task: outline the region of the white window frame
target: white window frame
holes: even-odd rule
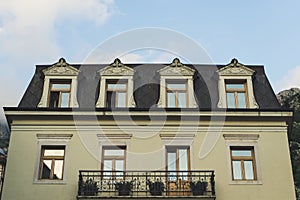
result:
[[[228,171],[228,180],[229,184],[235,185],[238,184],[252,184],[261,185],[262,183],[262,179],[260,167],[259,156],[259,152],[258,143],[259,135],[257,134],[223,134],[223,136],[225,140],[226,148]],[[231,147],[249,147],[253,148],[256,172],[256,180],[233,180],[232,168],[231,151]]]
[[[172,63],[168,66],[162,69],[158,70],[158,72],[160,75],[160,95],[159,100],[157,106],[159,107],[166,108],[168,107],[167,102],[167,94],[166,90],[168,82],[169,81],[171,80],[176,82],[176,80],[181,81],[186,81],[187,103],[186,107],[184,108],[197,108],[198,106],[195,99],[194,91],[193,78],[195,71],[195,70],[188,67],[182,64],[178,58],[175,58]]]
[[[253,90],[253,86],[252,77],[255,72],[255,71],[251,69],[246,67],[237,61],[237,59],[233,59],[231,63],[220,69],[216,72],[219,74],[218,88],[219,94],[219,101],[217,106],[220,108],[227,108],[226,82],[229,81],[235,81],[233,80],[241,81],[245,81],[246,87],[246,92],[249,98],[245,101],[248,102],[248,108],[250,108],[255,109],[260,107],[256,101]]]
[[[41,99],[38,105],[38,107],[48,107],[50,98],[49,91],[50,93],[50,85],[51,81],[60,80],[71,80],[71,85],[70,96],[69,107],[79,107],[79,105],[77,101],[77,77],[80,71],[66,63],[65,59],[61,58],[60,60],[49,68],[44,69],[43,72],[45,76],[44,79],[43,91]]]
[[[36,184],[66,184],[67,182],[68,166],[68,162],[69,144],[73,134],[36,134],[38,142],[37,147],[38,149],[36,157],[37,157],[34,179],[33,183]],[[63,179],[61,180],[53,179],[39,179],[40,172],[41,154],[43,145],[44,146],[64,146],[65,148],[64,160],[63,173]]]
[[[128,67],[121,63],[121,62],[118,58],[114,60],[114,63],[98,71],[100,75],[100,87],[99,96],[96,105],[96,107],[106,107],[106,86],[109,81],[113,81],[117,82],[122,80],[123,81],[127,81],[127,107],[135,107],[135,103],[133,95],[133,76],[135,72],[136,71]]]

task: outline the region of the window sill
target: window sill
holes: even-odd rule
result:
[[[67,184],[65,180],[34,180],[34,182],[32,183],[37,184],[52,184],[59,185],[63,185]]]
[[[230,181],[229,184],[232,185],[262,185],[262,181],[260,180],[237,180],[235,181]]]

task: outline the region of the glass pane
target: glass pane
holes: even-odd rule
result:
[[[115,160],[115,170],[118,171],[123,171],[124,169],[124,160]],[[117,172],[116,175],[118,177],[122,177],[123,176],[123,172]]]
[[[109,83],[107,86],[108,90],[126,90],[126,84],[124,83]]]
[[[167,155],[167,163],[168,171],[176,171],[176,153],[174,152],[168,152]],[[176,180],[176,172],[169,172],[168,175],[169,180]]]
[[[103,170],[106,171],[112,171],[113,170],[112,167],[112,160],[104,160],[103,165]],[[110,172],[106,172],[102,175],[104,175],[104,177],[111,177],[112,175],[112,173]]]
[[[65,93],[62,93],[61,99],[61,103],[60,107],[69,107],[69,101],[70,93],[69,92],[67,93],[63,92]]]
[[[234,93],[231,93],[227,92],[227,107],[230,108],[235,108],[236,106],[235,107],[235,102]]]
[[[51,167],[52,161],[50,160],[43,160],[42,167],[42,171],[41,178],[44,179],[50,179]]]
[[[55,160],[54,173],[53,179],[62,179],[63,171],[63,160]]]
[[[238,93],[238,108],[246,108],[246,100],[245,93]]]
[[[183,108],[186,107],[186,93],[178,93],[178,101],[179,107]]]
[[[226,84],[226,89],[244,89],[244,84]]]
[[[182,84],[178,83],[179,84],[173,83],[175,84],[171,83],[168,83],[167,86],[169,90],[185,90],[186,88],[186,84]]]
[[[241,180],[242,178],[241,162],[242,161],[234,161],[232,162],[233,172],[233,179],[236,180]]]
[[[50,94],[49,107],[52,108],[57,108],[59,103],[59,92],[51,92]]]
[[[176,107],[175,98],[176,98],[175,94],[176,93],[168,92],[167,96],[168,94],[167,98],[169,99],[167,99],[168,107]]]
[[[113,92],[107,92],[106,101],[106,107],[110,108],[115,107],[115,93]]]
[[[64,150],[62,149],[45,149],[44,152],[44,156],[64,156]]]
[[[188,171],[188,150],[186,149],[181,149],[177,150],[179,151],[179,168],[178,170],[184,171]],[[188,178],[188,173],[186,172],[182,172],[179,174],[182,180],[187,180]]]
[[[232,156],[246,156],[251,157],[252,155],[252,151],[250,150],[232,150]]]
[[[124,93],[118,92],[117,95],[118,95],[117,98],[118,101],[116,107],[126,107],[126,93]]]
[[[253,164],[252,161],[244,161],[245,173],[245,179],[248,180],[254,180]]]
[[[70,84],[58,83],[53,83],[52,85],[52,89],[63,90],[67,90],[68,89],[69,91],[70,87]]]
[[[104,151],[104,155],[107,156],[124,156],[124,150],[122,149],[107,149],[105,150]]]

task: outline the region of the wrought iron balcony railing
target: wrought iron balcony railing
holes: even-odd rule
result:
[[[81,170],[79,172],[78,199],[83,199],[87,197],[92,197],[92,199],[122,196],[135,197],[151,196],[155,197],[175,197],[184,196],[189,197],[198,196],[205,196],[209,199],[215,199],[215,186],[214,171],[93,171]]]

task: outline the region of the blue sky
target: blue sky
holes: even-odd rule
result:
[[[51,64],[57,62],[60,57],[65,57],[69,63],[82,63],[95,48],[109,38],[128,30],[147,27],[157,27],[176,31],[192,39],[204,48],[215,64],[227,64],[234,56],[243,64],[261,64],[265,66],[266,72],[275,92],[292,87],[300,86],[300,27],[299,23],[300,17],[300,1],[296,0],[279,1],[275,0],[232,1],[178,0],[82,0],[29,0],[25,1],[19,0],[0,0],[0,106],[17,106],[34,72],[36,64]],[[132,52],[123,58],[128,62],[145,62],[158,61],[168,63],[172,61],[169,56],[158,56],[159,52],[155,52],[156,58],[144,56],[145,53]],[[107,52],[116,56],[121,52]],[[113,60],[102,59],[103,62],[112,62]]]

